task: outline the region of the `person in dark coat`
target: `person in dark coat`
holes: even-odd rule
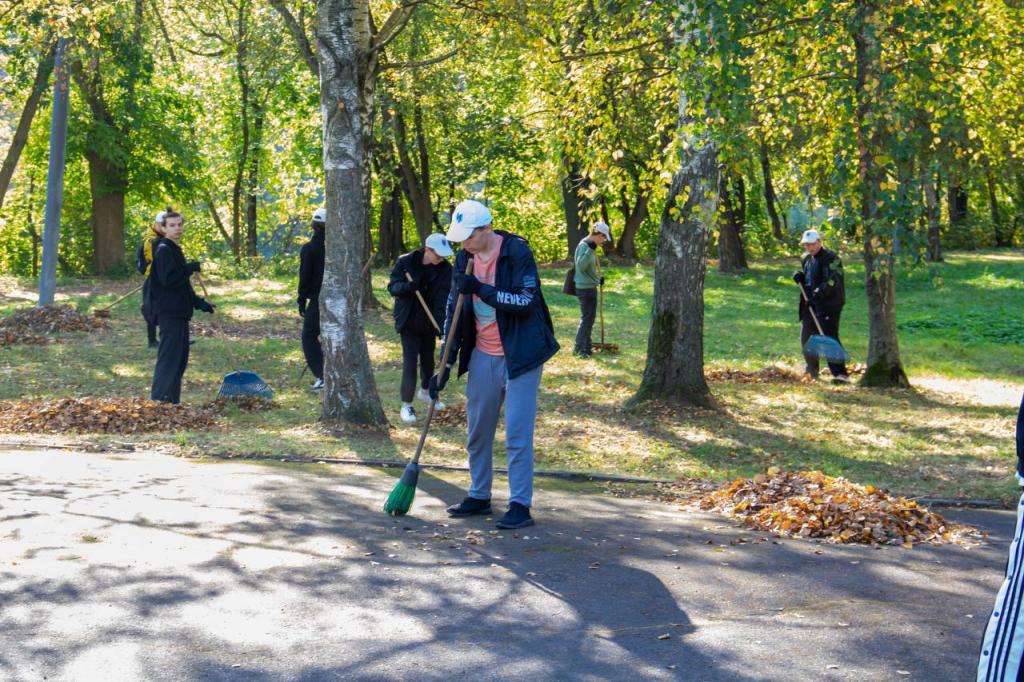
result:
[[[200,271],[199,261],[187,261],[179,245],[183,230],[183,220],[180,214],[168,208],[165,214],[164,227],[164,237],[157,245],[154,253],[151,274],[151,297],[160,332],[159,345],[151,392],[151,399],[176,404],[180,403],[181,383],[189,360],[189,322],[195,309],[210,313],[214,313],[214,306],[195,294],[190,282],[191,275]]]
[[[845,302],[844,272],[841,260],[835,252],[823,247],[820,234],[817,230],[811,229],[804,232],[801,242],[806,253],[802,260],[802,268],[794,273],[793,280],[804,289],[808,302],[801,293],[798,313],[801,324],[801,345],[804,349],[810,336],[820,334],[811,314],[812,309],[824,335],[839,340],[839,325],[841,312]],[[844,362],[829,361],[828,365],[834,382],[849,383],[847,368]],[[807,375],[816,380],[819,372],[819,359],[817,355],[804,352]]]
[[[307,365],[316,380],[311,388],[315,391],[323,389],[323,355],[320,339],[320,310],[319,303],[325,264],[325,237],[326,209],[320,208],[313,213],[311,221],[313,236],[300,250],[300,268],[298,290],[298,312],[303,319],[301,342]]]
[[[413,405],[417,365],[419,363],[420,389],[416,396],[425,403],[432,401],[427,390],[435,365],[434,356],[436,339],[441,333],[440,325],[444,322],[447,301],[452,281],[452,268],[446,258],[454,254],[444,235],[436,233],[427,237],[423,248],[399,257],[392,270],[388,288],[389,293],[396,299],[393,313],[396,331],[400,334],[403,352],[402,378],[400,392],[402,403],[400,417],[405,424],[415,423],[417,418]],[[444,404],[439,401],[435,404],[435,410],[444,409]],[[429,317],[423,302],[430,311]],[[422,303],[416,293],[422,296]]]
[[[152,349],[158,347],[157,334],[157,321],[153,309],[150,291],[151,287],[151,269],[154,251],[157,245],[162,238],[163,223],[166,211],[161,211],[156,214],[153,224],[143,236],[143,240],[136,252],[136,264],[138,272],[145,276],[142,291],[142,301],[140,310],[147,326],[148,347]]]

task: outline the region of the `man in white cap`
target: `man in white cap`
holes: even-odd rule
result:
[[[454,254],[445,236],[434,232],[426,238],[423,248],[398,257],[391,273],[388,290],[395,299],[393,314],[396,331],[400,334],[403,353],[402,377],[400,391],[402,403],[400,418],[406,424],[416,423],[417,418],[413,403],[416,384],[417,364],[419,365],[420,389],[417,395],[420,400],[429,403],[431,399],[428,392],[429,380],[435,369],[434,355],[436,339],[441,333],[440,325],[444,322],[447,302],[452,282],[452,267],[446,259]],[[435,410],[444,409],[443,403],[436,402]]]
[[[598,288],[604,285],[604,279],[598,271],[596,248],[612,240],[609,226],[602,221],[592,227],[588,236],[581,240],[577,247],[574,258],[575,266],[574,282],[580,307],[581,317],[575,340],[574,353],[583,358],[590,358],[592,354],[592,331],[597,311],[598,301]]]
[[[839,324],[841,312],[845,302],[844,272],[841,260],[835,252],[823,247],[820,233],[813,228],[803,232],[801,242],[806,253],[802,260],[802,269],[795,272],[793,278],[796,283],[802,286],[810,303],[801,294],[799,304],[799,318],[801,322],[801,346],[805,347],[809,338],[819,332],[810,313],[812,308],[825,335],[839,340]],[[829,361],[828,365],[834,382],[849,383],[846,363]],[[806,372],[812,379],[818,379],[819,361],[817,355],[805,353]]]
[[[524,528],[534,523],[531,513],[533,486],[533,436],[543,364],[559,350],[548,309],[543,297],[535,259],[526,240],[504,230],[493,230],[490,209],[475,200],[465,200],[455,208],[447,235],[449,241],[463,243],[454,265],[454,285],[448,300],[445,331],[450,327],[458,295],[466,295],[462,316],[455,327],[453,349],[440,373],[431,377],[429,393],[434,399],[444,387],[456,358],[459,362],[458,376],[469,370],[466,392],[468,432],[467,449],[472,483],[465,499],[446,510],[454,518],[491,513],[491,489],[493,474],[493,445],[501,406],[505,405],[506,445],[510,495],[508,512],[496,523],[500,529]],[[472,257],[473,274],[465,274],[467,264]]]
[[[315,379],[312,390],[317,391],[323,388],[323,354],[320,342],[320,318],[319,301],[324,271],[326,210],[318,207],[311,217],[312,237],[300,250],[300,269],[298,289],[298,311],[303,320],[301,336],[302,347],[307,364]]]

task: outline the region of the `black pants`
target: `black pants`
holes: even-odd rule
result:
[[[839,342],[839,325],[841,310],[833,313],[818,314],[818,321],[821,325],[824,335],[834,338]],[[802,321],[801,336],[801,348],[805,346],[810,337],[819,333],[809,312]],[[807,373],[816,378],[819,372],[819,358],[815,355],[804,353]],[[828,362],[828,366],[833,377],[849,374],[844,362]]]
[[[401,400],[407,403],[413,401],[415,391],[417,363],[419,364],[420,386],[424,389],[428,388],[430,378],[434,372],[435,366],[434,354],[436,337],[434,333],[418,333],[414,331],[402,330],[401,339],[403,354],[402,377],[400,390]]]
[[[318,300],[309,303],[304,314],[301,337],[302,347],[307,364],[311,372],[316,379],[323,379],[323,353],[320,341],[320,312]]]
[[[183,318],[163,318],[159,319],[160,339],[151,392],[151,399],[176,404],[180,403],[182,378],[187,367],[189,355],[189,321]]]
[[[576,336],[574,353],[592,353],[592,332],[596,316],[598,300],[598,288],[578,288],[577,293],[581,313],[581,317]]]
[[[142,292],[142,302],[140,307],[140,311],[146,323],[148,341],[152,343],[157,341],[157,321],[155,317],[152,313],[152,307],[150,297],[150,279],[148,276],[144,281]]]

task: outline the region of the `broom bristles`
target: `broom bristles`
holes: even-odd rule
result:
[[[391,492],[384,505],[384,511],[393,516],[401,516],[408,512],[415,496],[419,470],[417,463],[409,462],[402,476]]]

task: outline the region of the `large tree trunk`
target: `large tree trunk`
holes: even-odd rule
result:
[[[968,215],[969,209],[968,195],[963,189],[958,178],[951,176],[949,182],[947,193],[947,201],[949,221],[951,229],[956,229],[961,227],[966,221]]]
[[[878,109],[884,97],[879,90],[881,81],[881,51],[877,35],[876,8],[872,1],[860,0],[856,9],[854,32],[856,63],[856,117],[861,195],[860,214],[864,238],[864,256],[869,322],[869,338],[867,368],[860,384],[870,386],[910,386],[900,360],[895,313],[894,263],[892,233],[878,212],[882,197],[881,185],[885,172],[875,161],[882,148],[882,133],[884,122],[880,120]]]
[[[680,167],[674,176],[662,215],[656,258],[654,292],[646,364],[640,387],[629,403],[634,404],[644,400],[659,399],[688,405],[710,407],[715,405],[704,376],[703,361],[704,282],[705,278],[707,241],[717,207],[718,181],[718,150],[714,139],[707,133],[693,133],[686,88],[680,87],[678,129],[680,136]],[[700,41],[697,35],[677,34],[676,39]],[[695,20],[693,24],[698,27],[702,22]],[[678,201],[685,193],[685,202]]]
[[[264,112],[258,104],[253,104],[253,122],[252,147],[248,156],[248,173],[246,197],[246,256],[255,257],[259,254],[257,250],[258,240],[258,216],[259,184],[259,170],[264,119]]]
[[[1005,233],[1002,213],[999,206],[995,177],[991,167],[987,161],[984,163],[986,180],[987,195],[994,235],[995,245],[998,247],[1005,247],[1010,245],[1010,241]]]
[[[321,342],[325,355],[323,421],[335,424],[353,423],[383,426],[387,423],[377,391],[366,342],[363,317],[363,301],[366,291],[363,267],[368,258],[368,152],[366,122],[373,104],[364,100],[373,92],[370,46],[371,32],[368,0],[318,0],[317,37],[319,46],[318,55],[321,80],[321,110],[323,125],[323,156],[327,209],[325,270],[321,294]]]
[[[127,185],[125,169],[114,164],[93,152],[88,152],[87,157],[90,173],[90,189],[92,201],[92,213],[91,218],[94,249],[94,268],[99,275],[121,266],[125,258],[124,235],[124,197]]]
[[[943,259],[942,255],[940,229],[940,209],[938,197],[938,190],[935,173],[925,164],[922,181],[924,186],[925,204],[925,214],[927,221],[927,248],[926,257],[929,262],[941,262]]]
[[[725,273],[747,270],[748,266],[742,241],[741,234],[745,221],[745,188],[742,177],[735,177],[723,171],[720,176],[719,193],[721,208],[719,215],[719,271]]]
[[[782,229],[782,224],[776,206],[776,195],[773,182],[768,147],[766,143],[762,141],[759,147],[759,155],[763,181],[763,190],[766,206],[766,210],[771,221],[773,236],[782,243],[785,239]]]
[[[404,181],[402,187],[412,212],[421,242],[426,240],[434,228],[433,221],[434,213],[430,194],[431,190],[428,155],[423,127],[421,107],[417,99],[414,110],[414,121],[417,157],[420,167],[417,169],[408,150],[407,131],[403,114],[399,110],[394,118],[395,143],[399,157],[399,164]]]
[[[562,194],[566,225],[568,257],[572,259],[579,243],[588,233],[589,226],[584,216],[588,204],[583,192],[587,184],[586,178],[581,174],[579,163],[563,157],[563,164],[566,169],[566,174],[562,181]]]
[[[27,142],[32,122],[42,96],[47,88],[50,74],[53,69],[56,43],[48,47],[46,52],[38,64],[32,88],[25,103],[9,148],[3,163],[0,167],[0,208],[3,207],[5,196],[23,150]]]
[[[641,192],[631,209],[624,189],[620,197],[620,209],[624,218],[624,225],[621,235],[615,240],[615,253],[620,257],[635,260],[639,257],[636,248],[636,237],[639,229],[649,216],[649,195],[645,192]]]

